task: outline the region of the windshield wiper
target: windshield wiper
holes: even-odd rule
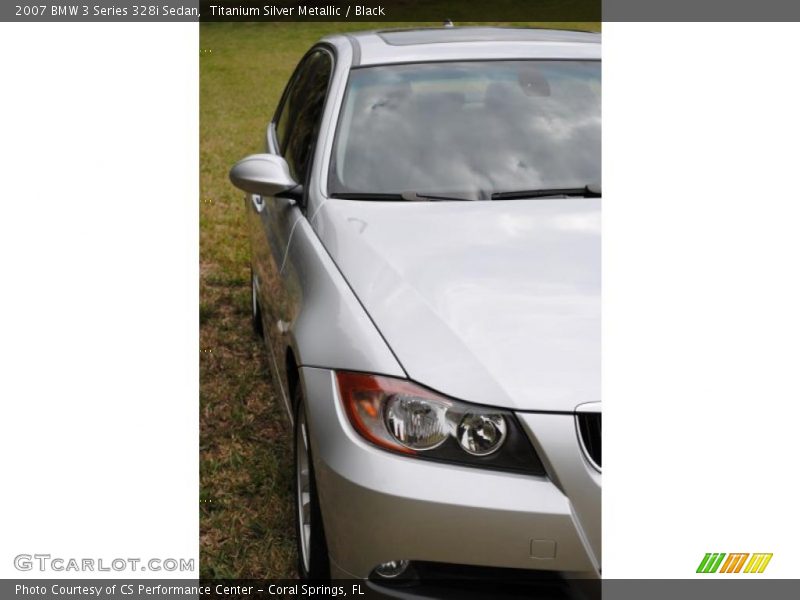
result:
[[[409,201],[425,201],[429,200],[442,201],[473,201],[469,198],[459,197],[440,195],[436,195],[424,193],[421,194],[417,192],[412,191],[410,192],[405,192],[401,194],[404,200]]]
[[[491,200],[518,199],[545,198],[574,197],[582,197],[597,198],[601,197],[601,186],[598,184],[592,184],[579,188],[556,188],[512,191],[492,193]]]
[[[335,192],[330,194],[331,198],[343,199],[362,200],[394,201],[400,201],[404,200],[401,194],[387,193],[373,193],[351,192]]]
[[[411,191],[400,193],[375,193],[353,192],[335,192],[330,194],[330,198],[361,200],[396,201],[471,201],[471,198],[428,194]]]

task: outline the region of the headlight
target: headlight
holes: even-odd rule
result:
[[[447,440],[448,434],[446,407],[419,397],[407,394],[398,394],[390,396],[386,401],[384,408],[384,420],[387,428],[394,439],[401,444],[411,449],[418,450],[431,450],[439,446]]]
[[[355,430],[363,437],[381,448],[421,458],[543,475],[544,469],[527,437],[522,431],[512,412],[503,409],[474,405],[447,398],[408,381],[359,373],[337,372],[336,376],[340,395],[347,415]]]
[[[462,448],[471,455],[484,456],[491,454],[500,448],[506,437],[506,426],[504,416],[497,414],[480,414],[468,413],[462,418],[458,428],[457,437]]]

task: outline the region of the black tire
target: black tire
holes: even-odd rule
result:
[[[251,305],[252,311],[251,320],[254,333],[260,338],[264,337],[263,325],[261,308],[257,298],[255,282],[252,267],[251,268]]]
[[[295,528],[298,563],[298,574],[302,579],[317,580],[330,580],[330,567],[328,551],[324,530],[311,453],[310,435],[305,414],[305,404],[302,397],[302,393],[299,389],[295,394],[294,461],[294,498]],[[306,543],[307,550],[304,552],[301,528],[301,481],[302,477],[300,472],[303,462],[300,458],[300,445],[304,430],[307,461],[308,505],[305,514],[309,516],[308,522],[310,531]]]

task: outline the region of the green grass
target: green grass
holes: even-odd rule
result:
[[[249,250],[244,221],[243,195],[232,187],[226,176],[231,165],[246,154],[262,151],[266,124],[271,117],[284,86],[299,59],[316,40],[332,32],[398,26],[402,23],[203,23],[200,27],[200,336],[201,348],[212,351],[200,354],[200,569],[202,578],[288,578],[296,576],[291,489],[292,458],[288,420],[269,380],[266,350],[250,331]],[[557,23],[550,26],[599,30],[600,23]]]

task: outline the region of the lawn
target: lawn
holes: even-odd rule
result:
[[[249,251],[242,196],[228,181],[227,174],[232,163],[250,153],[262,151],[266,122],[271,118],[284,86],[299,59],[314,41],[327,34],[342,31],[398,26],[402,23],[204,23],[200,25],[200,346],[200,571],[203,578],[292,578],[295,574],[291,488],[292,457],[288,419],[271,385],[265,350],[250,329]],[[599,30],[600,23],[558,23],[550,26]]]

